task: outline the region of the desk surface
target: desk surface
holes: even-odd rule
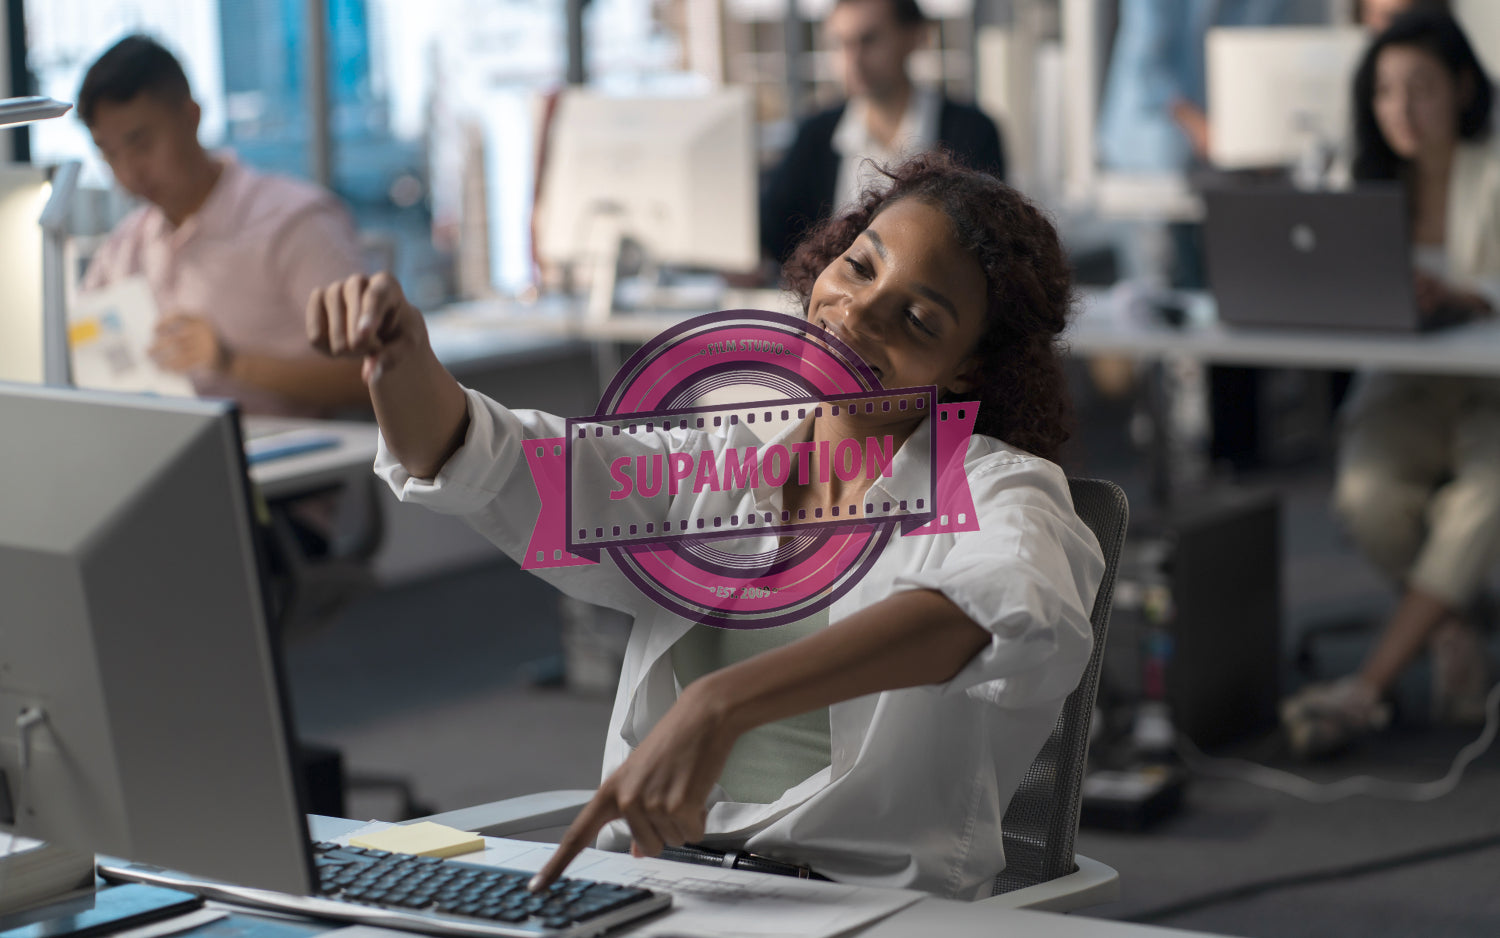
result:
[[[1212,296],[1205,292],[1177,293],[1187,308],[1188,320],[1180,328],[1122,312],[1111,290],[1083,290],[1075,321],[1064,337],[1073,353],[1084,355],[1117,354],[1141,359],[1180,355],[1215,363],[1265,366],[1351,369],[1372,368],[1406,372],[1500,376],[1500,320],[1486,320],[1424,335],[1236,327],[1220,324]],[[527,306],[499,301],[478,301],[446,308],[429,316],[439,358],[451,367],[488,356],[546,354],[541,350],[572,349],[584,341],[644,342],[695,313],[688,311],[620,314],[600,323],[583,319],[566,300]]]
[[[1190,938],[1194,935],[1213,938],[1205,933],[1123,923],[1083,916],[993,908],[985,905],[928,897],[867,928],[854,932],[861,938],[966,938],[1002,934],[1019,938]],[[365,822],[317,816],[309,816],[310,834],[317,840],[331,840],[362,827]],[[626,928],[610,934],[629,936],[632,929]]]
[[[1111,291],[1082,291],[1077,318],[1065,338],[1074,354],[1120,354],[1141,359],[1180,355],[1215,363],[1264,366],[1350,369],[1373,368],[1400,372],[1500,376],[1500,320],[1490,319],[1427,334],[1366,333],[1349,331],[1233,327],[1219,322],[1212,295],[1202,292],[1177,293],[1186,307],[1187,321],[1179,328],[1126,312]]]
[[[247,417],[244,421],[244,431],[248,437],[286,430],[310,429],[331,434],[340,440],[336,447],[264,461],[249,467],[249,476],[259,487],[263,496],[272,501],[311,493],[338,483],[355,474],[369,474],[375,458],[377,443],[377,429],[374,423],[266,417]]]
[[[466,374],[485,369],[555,359],[577,351],[587,343],[569,326],[577,320],[569,314],[571,307],[560,304],[542,304],[524,307],[513,304],[475,302],[448,307],[426,315],[430,342],[438,358],[449,371],[462,380]],[[500,323],[525,323],[520,327],[496,327]]]

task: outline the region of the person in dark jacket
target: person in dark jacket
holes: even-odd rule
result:
[[[915,0],[837,0],[824,25],[848,96],[847,101],[805,119],[780,164],[769,175],[761,192],[760,233],[763,255],[779,263],[786,259],[804,231],[851,203],[863,186],[877,176],[877,166],[898,162],[913,154],[942,146],[961,163],[1003,178],[1005,167],[1000,134],[993,121],[976,107],[949,100],[936,89],[914,86],[907,71],[907,60],[924,39],[928,21]]]

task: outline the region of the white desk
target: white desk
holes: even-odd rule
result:
[[[445,308],[426,315],[429,339],[438,358],[450,372],[461,379],[476,371],[549,361],[576,353],[588,344],[567,327],[571,319],[567,308],[554,303],[524,308],[511,304],[468,303]]]
[[[1211,363],[1339,369],[1375,368],[1418,373],[1449,373],[1500,376],[1500,320],[1492,319],[1425,334],[1362,333],[1351,331],[1239,328],[1220,324],[1211,294],[1187,291],[1176,294],[1187,305],[1188,319],[1181,327],[1115,313],[1108,290],[1084,290],[1072,325],[1064,337],[1074,355],[1120,354],[1141,359],[1180,355]],[[480,301],[455,305],[428,316],[439,358],[462,367],[478,356],[528,355],[528,349],[577,348],[568,344],[588,341],[642,343],[696,313],[692,311],[622,313],[601,323],[583,319],[576,303],[559,300],[527,306],[503,301]],[[760,294],[758,306],[775,294]]]
[[[252,436],[285,430],[308,429],[331,434],[340,440],[335,447],[265,461],[249,467],[249,476],[269,502],[310,493],[329,487],[356,475],[370,473],[376,454],[377,427],[374,423],[266,417],[247,417],[244,421],[245,433]]]
[[[439,359],[448,364],[450,357],[459,361],[491,341],[496,334],[515,336],[507,341],[517,343],[524,335],[536,341],[612,342],[641,344],[692,316],[728,309],[761,309],[796,314],[796,301],[784,291],[767,289],[725,289],[716,305],[701,308],[647,309],[621,312],[601,322],[586,317],[586,303],[581,299],[551,296],[530,304],[497,298],[456,303],[427,314],[427,321]]]
[[[1234,328],[1218,323],[1212,297],[1205,293],[1181,293],[1189,315],[1181,327],[1118,315],[1110,309],[1108,291],[1084,291],[1075,322],[1064,337],[1074,355],[1121,354],[1141,359],[1180,355],[1207,362],[1278,367],[1349,368],[1373,367],[1394,371],[1500,376],[1500,320],[1487,320],[1429,334],[1405,335]],[[457,376],[563,359],[598,341],[644,342],[693,314],[688,312],[623,314],[600,324],[573,317],[573,308],[563,300],[529,306],[486,301],[454,306],[429,316],[429,330],[437,357]],[[373,423],[247,418],[247,429],[314,427],[341,437],[339,447],[258,464],[249,471],[268,499],[277,499],[329,485],[355,472],[367,472],[374,459],[376,430]]]
[[[1401,334],[1234,327],[1219,323],[1212,295],[1202,292],[1177,293],[1187,308],[1187,321],[1180,327],[1119,314],[1112,306],[1110,291],[1083,291],[1076,320],[1064,337],[1075,355],[1120,354],[1139,359],[1179,355],[1210,363],[1328,369],[1376,368],[1390,371],[1500,376],[1500,320],[1491,319],[1425,334]]]
[[[1195,935],[1210,938],[1207,934],[1153,926],[1144,926],[1074,915],[1001,909],[932,897],[922,899],[874,925],[853,933],[863,938],[974,938],[1004,935],[1014,938],[1190,938]],[[331,840],[362,827],[364,822],[316,816],[308,818],[314,840]],[[628,927],[609,934],[627,936],[633,931]]]

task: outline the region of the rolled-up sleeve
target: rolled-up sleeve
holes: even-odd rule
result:
[[[516,472],[522,460],[522,444],[525,440],[563,436],[564,420],[534,411],[512,411],[473,390],[465,389],[469,422],[463,443],[431,480],[412,476],[391,453],[381,433],[374,469],[401,501],[418,504],[439,513],[469,516],[483,511],[504,494],[511,510],[503,514],[515,517],[528,536],[539,505],[530,475]],[[529,505],[523,496],[530,491]]]
[[[1054,464],[1031,456],[1005,456],[971,471],[970,484],[981,529],[957,535],[952,549],[940,565],[900,577],[895,583],[897,589],[928,589],[940,592],[990,635],[990,641],[940,690],[965,694],[1006,706],[1027,706],[1064,697],[1077,686],[1092,648],[1090,613],[1105,568],[1097,539],[1075,513],[1064,474]]]
[[[463,442],[432,479],[415,478],[394,458],[381,435],[373,468],[402,502],[416,504],[440,513],[458,516],[517,563],[523,561],[541,509],[541,501],[522,448],[528,440],[563,438],[567,431],[566,419],[533,410],[511,410],[475,390],[465,389],[469,421]],[[597,564],[532,571],[567,594],[591,602],[634,613],[645,599],[608,558]],[[594,477],[609,466],[609,451],[624,453],[665,452],[673,449],[673,436],[663,431],[589,439]]]

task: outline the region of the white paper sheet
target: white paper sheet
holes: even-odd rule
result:
[[[670,911],[630,930],[631,938],[691,935],[697,938],[762,938],[786,935],[829,938],[894,913],[925,896],[917,891],[873,888],[714,868],[590,849],[584,850],[565,872],[565,876],[604,881],[668,892],[674,897]],[[540,869],[555,849],[555,845],[486,837],[486,851],[454,858],[464,862],[506,867],[530,872]],[[340,842],[389,826],[383,822],[372,822],[342,838]]]
[[[77,387],[115,391],[151,393],[166,396],[195,396],[187,377],[163,371],[148,356],[158,316],[155,300],[144,277],[130,277],[104,288],[79,294],[69,312],[69,343],[72,361],[73,382]]]

